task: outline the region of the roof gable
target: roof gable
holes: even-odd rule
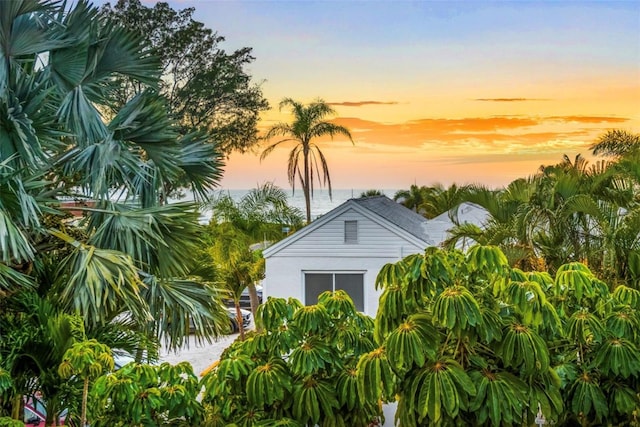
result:
[[[268,257],[278,252],[286,247],[330,222],[350,209],[354,210],[382,226],[404,236],[408,241],[425,247],[434,244],[426,232],[427,219],[384,196],[375,196],[366,198],[350,199],[308,225],[282,240],[264,250],[263,256]]]

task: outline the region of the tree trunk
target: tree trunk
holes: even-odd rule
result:
[[[87,418],[87,403],[88,395],[89,379],[87,376],[84,380],[84,382],[82,400],[81,426],[82,427],[88,427]]]
[[[256,315],[258,306],[260,303],[258,299],[256,288],[254,283],[249,283],[248,287],[250,300],[251,310],[253,318],[255,324]],[[256,324],[256,328],[260,333],[260,328],[259,330]]]
[[[23,413],[23,409],[24,403],[22,395],[16,393],[13,399],[12,406],[12,411],[11,418],[17,420],[21,419],[21,414]]]
[[[243,322],[242,315],[238,299],[234,301],[236,312],[236,319],[238,326],[241,341],[245,341],[245,334]]]
[[[303,151],[304,173],[304,178],[302,183],[303,191],[305,199],[306,215],[306,221],[308,225],[311,222],[310,205],[310,193],[311,185],[310,180],[308,152],[309,151],[308,144],[306,142]]]

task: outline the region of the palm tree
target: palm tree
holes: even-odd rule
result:
[[[306,106],[290,98],[285,98],[280,102],[279,109],[289,107],[294,115],[292,123],[278,123],[272,126],[265,135],[265,139],[269,140],[277,136],[286,137],[270,145],[262,152],[260,159],[263,159],[282,143],[292,141],[296,143],[289,155],[288,166],[288,180],[294,191],[296,178],[298,178],[304,194],[306,210],[306,222],[311,223],[310,201],[313,196],[313,184],[315,179],[328,186],[330,198],[332,189],[327,160],[317,144],[312,140],[325,136],[333,137],[337,135],[347,136],[353,144],[352,135],[347,128],[324,120],[328,116],[336,113],[323,99],[317,99]]]
[[[227,323],[226,313],[215,302],[216,293],[206,285],[186,280],[193,261],[190,255],[198,244],[199,216],[196,203],[168,204],[167,192],[183,181],[198,195],[205,198],[221,176],[221,158],[204,133],[182,135],[168,115],[164,100],[152,90],[139,93],[111,116],[106,116],[116,76],[129,77],[152,87],[158,86],[159,62],[138,37],[100,17],[98,9],[81,0],[67,10],[65,2],[18,0],[0,3],[0,121],[0,302],[14,297],[24,287],[47,297],[64,313],[82,313],[87,333],[105,326],[126,312],[135,328],[146,333],[148,342],[163,339],[172,349],[184,343],[189,332],[189,320],[204,326],[202,338],[216,336]],[[68,222],[61,201],[67,198],[87,202],[82,223]]]
[[[413,183],[408,190],[400,190],[395,193],[393,199],[404,206],[418,213],[421,213],[420,209],[426,198],[429,191],[428,187],[424,186],[419,186]]]
[[[370,189],[365,191],[364,191],[360,194],[359,198],[365,198],[370,197],[383,196],[385,195],[383,191],[382,190],[374,189]]]
[[[233,265],[238,263],[234,260],[233,252],[240,252],[245,259],[251,259],[250,246],[259,243],[263,245],[269,242],[277,241],[286,236],[284,230],[291,232],[301,228],[303,224],[303,214],[299,209],[289,205],[287,197],[284,191],[271,183],[266,183],[256,188],[251,190],[237,202],[228,194],[222,194],[211,203],[212,210],[212,220],[206,235],[206,247],[208,251],[200,265],[204,267],[210,266],[210,272],[202,271],[203,276],[215,277],[216,266],[234,270]],[[225,227],[231,227],[237,235],[234,242],[244,246],[234,251],[228,250],[218,251],[219,255],[214,257],[215,265],[211,266],[210,257],[211,253],[209,249],[219,246],[224,239],[225,233]],[[246,284],[239,290],[238,299],[244,289],[248,286],[252,311],[255,319],[258,301],[254,280],[238,281]],[[259,273],[253,276],[259,278]]]
[[[597,142],[590,147],[594,155],[598,155],[612,157],[623,157],[639,150],[640,150],[640,135],[622,130],[610,130],[599,137]]]

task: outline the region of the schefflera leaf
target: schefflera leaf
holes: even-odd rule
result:
[[[640,371],[640,356],[638,353],[638,348],[631,342],[625,339],[614,337],[603,342],[598,349],[596,355],[594,362],[599,371],[606,375],[612,373],[627,378],[631,375],[637,376]]]
[[[543,321],[542,309],[547,300],[544,292],[539,283],[532,281],[512,281],[507,285],[505,293],[506,299],[516,307],[522,316],[524,323],[532,325],[538,325]]]
[[[306,306],[299,309],[293,314],[293,324],[295,324],[297,330],[303,334],[319,334],[331,327],[331,319],[326,309],[323,305],[317,304],[319,305]]]
[[[554,288],[555,295],[566,295],[573,294],[577,300],[581,300],[583,296],[590,297],[595,297],[597,288],[594,283],[595,278],[590,270],[584,264],[577,262],[571,262],[563,265],[559,267],[555,277]]]
[[[549,352],[545,341],[532,329],[525,325],[514,322],[510,324],[505,328],[504,337],[499,347],[498,351],[505,367],[521,368],[525,373],[530,373],[545,371],[549,368],[550,364]]]
[[[379,300],[379,305],[375,321],[375,338],[378,344],[382,344],[384,338],[398,326],[402,321],[403,316],[407,313],[406,305],[406,297],[404,289],[399,286],[393,285],[385,288]]]
[[[462,286],[453,286],[446,289],[435,298],[433,310],[433,322],[448,329],[458,331],[466,329],[469,326],[477,326],[482,320],[479,304],[469,290]]]
[[[308,424],[306,425],[325,424],[320,422],[322,418],[327,418],[332,419],[334,411],[338,406],[335,387],[326,380],[318,379],[312,376],[308,376],[303,379],[303,381],[295,386],[293,394],[293,412],[295,419]]]
[[[337,317],[343,317],[356,314],[356,309],[354,303],[347,293],[343,290],[338,290],[334,292],[328,291],[323,292],[318,298],[318,303],[324,306],[330,316]]]
[[[269,297],[265,302],[258,307],[255,320],[256,325],[267,330],[276,330],[283,325],[287,323],[287,320],[290,320],[289,314],[290,312],[286,299]]]
[[[638,317],[637,312],[626,307],[622,307],[610,313],[605,320],[606,330],[615,337],[628,339],[635,342],[640,324]]]
[[[292,391],[292,382],[291,375],[284,361],[278,358],[273,358],[267,363],[260,366],[253,370],[247,379],[246,390],[247,400],[258,407],[263,407],[266,405],[271,405],[275,402],[284,400],[285,396]]]
[[[393,395],[395,379],[387,356],[385,347],[381,347],[377,349],[361,356],[356,367],[358,382],[358,391],[360,398],[361,404],[368,402],[382,400]]]
[[[609,410],[606,398],[598,382],[597,377],[594,373],[585,371],[579,375],[570,390],[571,396],[571,409],[574,414],[582,414],[587,419],[596,421],[600,421],[609,414]]]
[[[414,396],[410,402],[405,402],[407,409],[416,412],[420,423],[427,417],[431,423],[436,423],[442,419],[444,414],[451,418],[455,418],[460,410],[464,411],[468,409],[470,397],[475,396],[476,388],[470,377],[455,360],[446,358],[428,364],[423,368],[419,370],[410,382],[409,396]]]
[[[470,410],[477,413],[477,419],[479,423],[484,424],[489,418],[493,426],[506,425],[517,425],[521,423],[523,407],[526,403],[526,398],[527,386],[523,381],[511,373],[504,371],[500,371],[496,372],[487,369],[480,371],[475,371],[470,374],[472,380],[476,387],[476,394],[470,405]]]
[[[289,357],[289,363],[291,367],[291,371],[296,375],[304,376],[315,373],[339,361],[331,347],[320,338],[312,336],[304,341],[292,351]]]
[[[566,335],[570,340],[584,344],[588,341],[600,341],[606,332],[603,324],[599,318],[585,309],[585,310],[576,311],[569,319],[566,326]]]
[[[352,368],[347,368],[340,373],[337,380],[337,384],[336,388],[337,392],[337,397],[340,403],[344,404],[349,411],[353,411],[360,403],[359,398],[358,387],[357,370]]]
[[[432,324],[430,317],[424,314],[416,314],[409,317],[392,332],[387,337],[385,345],[388,359],[393,369],[397,372],[407,371],[413,366],[422,367],[425,363],[427,358],[434,359],[436,355],[436,348],[438,340],[438,332]]]
[[[620,285],[615,288],[613,295],[615,300],[622,304],[628,305],[636,309],[640,309],[640,291],[633,288],[628,287],[624,285]]]

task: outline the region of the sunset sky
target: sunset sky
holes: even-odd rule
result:
[[[337,112],[335,122],[350,128],[355,144],[340,138],[320,144],[328,160],[334,188],[379,189],[407,188],[411,185],[482,183],[494,187],[534,173],[540,165],[560,162],[564,153],[572,158],[579,153],[588,157],[588,148],[607,128],[640,132],[640,1],[459,2],[365,1],[169,1],[173,8],[196,7],[195,18],[227,38],[223,45],[226,50],[250,46],[256,59],[249,69],[273,107],[262,117],[261,126],[289,120],[288,111],[278,112],[278,102],[285,96],[305,103],[319,97],[332,104]],[[287,189],[286,166],[290,146],[275,151],[261,163],[257,153],[230,156],[221,186],[230,189],[251,188],[268,181]]]

